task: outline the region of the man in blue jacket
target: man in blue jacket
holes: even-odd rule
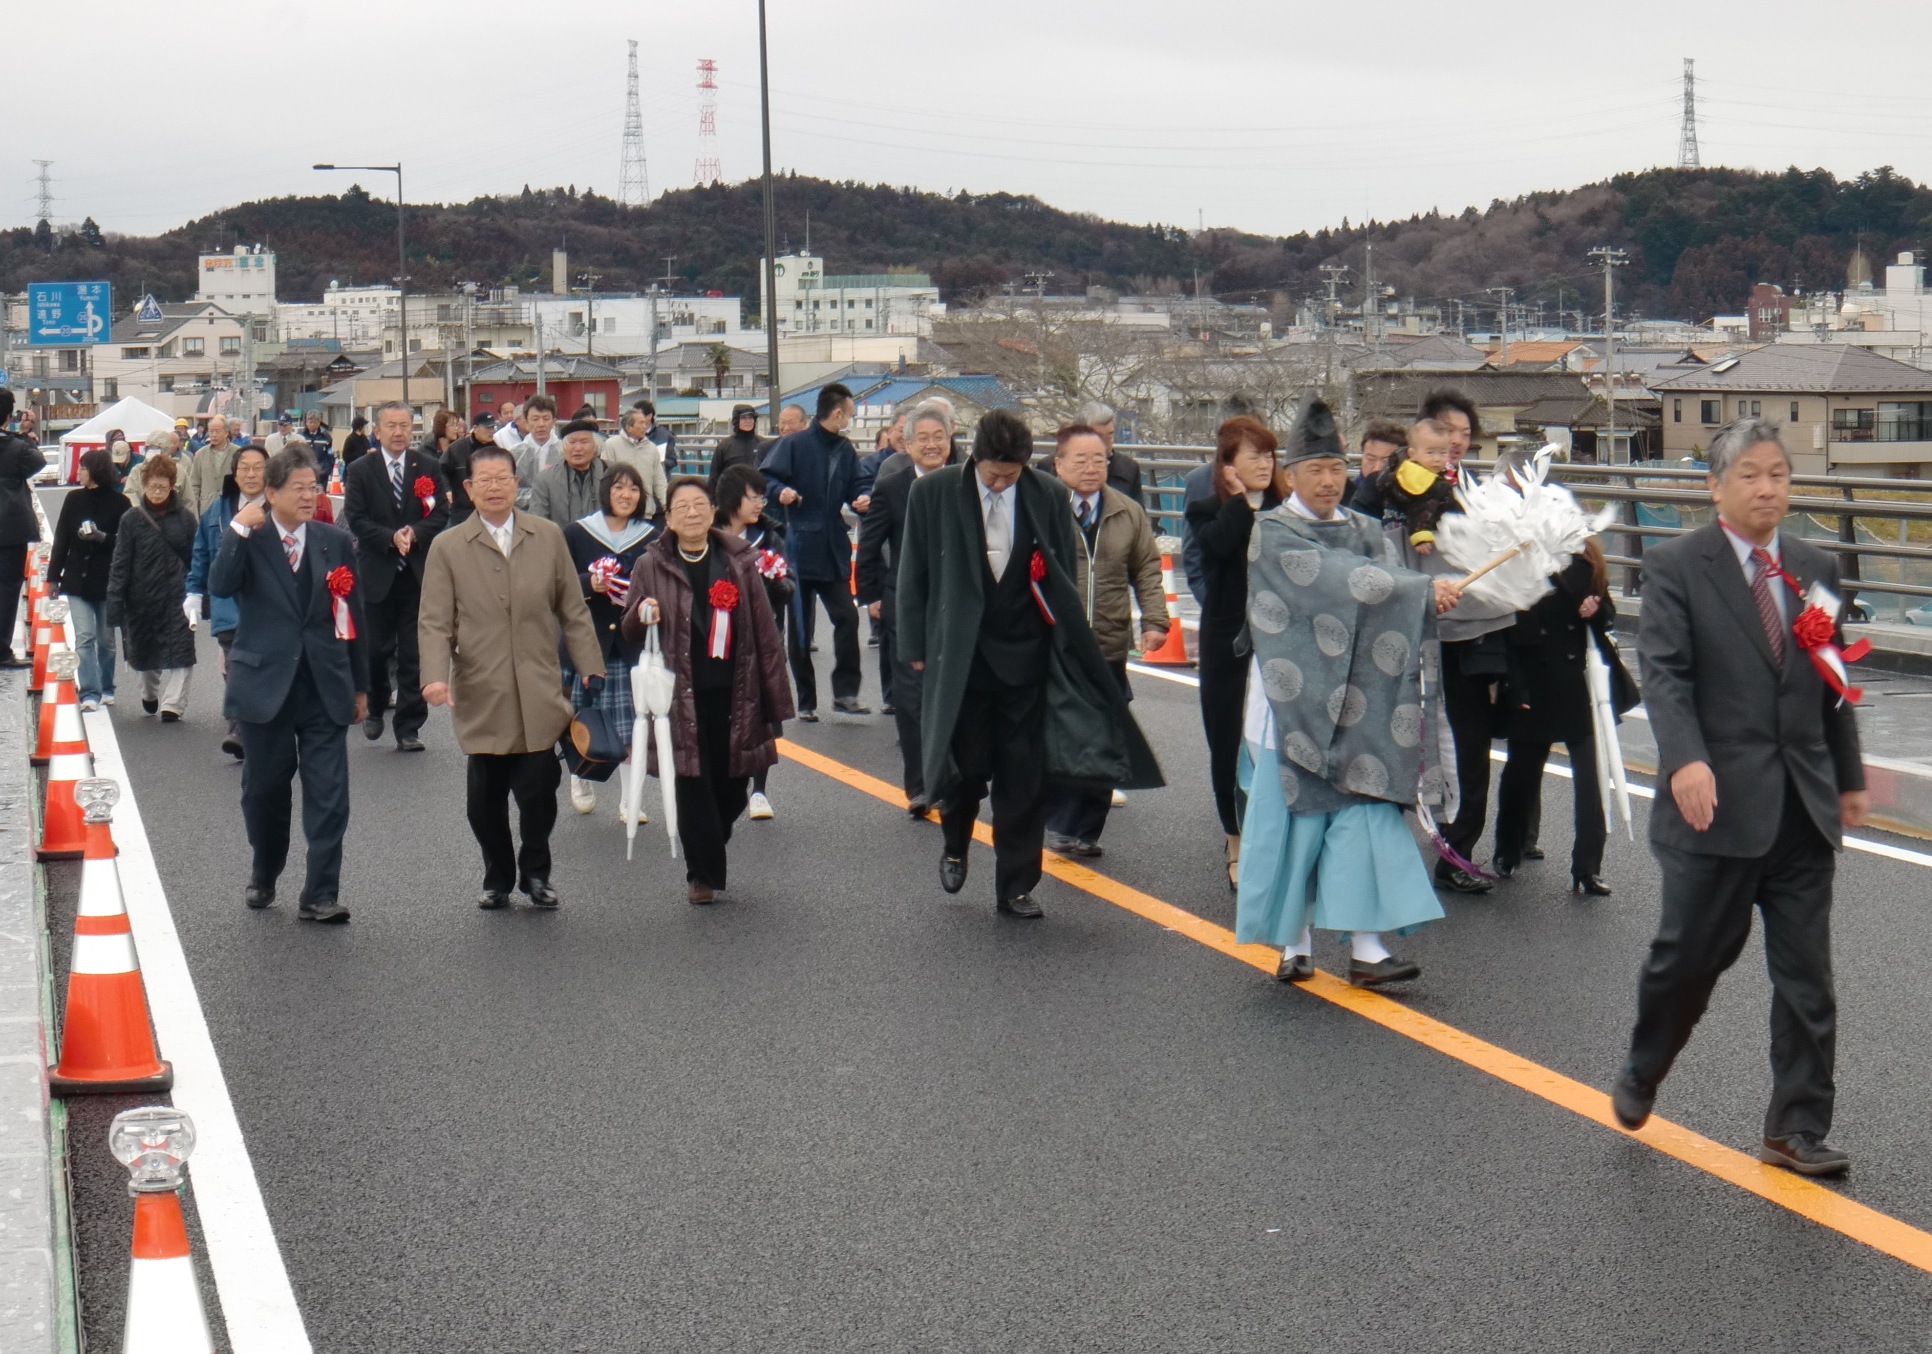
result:
[[[308,870],[298,915],[305,920],[341,924],[350,913],[338,900],[342,847],[349,817],[347,729],[366,715],[369,672],[355,543],[345,530],[312,521],[318,489],[314,456],[305,443],[287,446],[270,457],[265,474],[266,502],[239,509],[225,532],[208,580],[212,594],[235,601],[239,619],[230,658],[238,677],[227,684],[224,711],[238,721],[245,750],[241,806],[254,860],[243,900],[252,909],[272,904],[290,843],[291,780],[300,769]]]
[[[859,703],[861,672],[857,614],[849,587],[853,548],[840,510],[846,505],[861,515],[870,507],[870,495],[861,492],[859,461],[851,442],[842,434],[853,416],[853,395],[845,386],[833,382],[819,392],[816,419],[803,430],[780,438],[762,464],[762,473],[777,489],[778,502],[788,510],[787,541],[797,585],[794,619],[801,628],[789,649],[800,720],[817,721],[817,680],[802,618],[810,613],[814,597],[823,605],[834,629],[833,709],[847,715],[867,715],[871,709]]]

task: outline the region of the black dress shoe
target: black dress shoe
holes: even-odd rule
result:
[[[1412,961],[1405,961],[1391,955],[1371,965],[1351,958],[1349,973],[1350,985],[1364,987],[1377,987],[1385,984],[1408,981],[1420,977],[1420,966]]]
[[[1515,875],[1519,867],[1519,862],[1514,858],[1499,854],[1491,860],[1491,867],[1494,873],[1500,878],[1509,878]]]
[[[1541,847],[1531,843],[1523,848],[1522,856],[1524,860],[1539,861],[1545,859],[1545,854]]]
[[[419,752],[425,750],[425,745],[420,739],[411,733],[410,735],[399,735],[396,740],[396,749],[400,752]]]
[[[942,889],[949,894],[957,894],[964,887],[967,877],[967,863],[965,859],[943,856],[938,869]]]
[[[1038,919],[1044,916],[1043,910],[1028,893],[1011,898],[998,900],[997,910],[1007,915],[1024,919]]]
[[[229,735],[224,738],[221,744],[221,751],[238,760],[242,760],[244,756],[244,748],[238,736]]]
[[[275,886],[271,884],[259,884],[251,882],[245,887],[244,900],[247,908],[260,910],[267,907],[275,901]]]
[[[346,923],[350,918],[350,910],[333,899],[302,902],[298,909],[298,915],[301,920],[333,924]]]
[[[509,892],[502,890],[486,889],[478,896],[477,905],[480,909],[495,910],[507,908],[510,904]]]
[[[1075,838],[1062,833],[1048,831],[1045,835],[1043,843],[1046,849],[1057,853],[1069,855],[1075,854],[1078,843]]]
[[[860,704],[856,698],[835,699],[833,706],[835,712],[855,716],[870,715],[872,712],[870,707]]]
[[[159,708],[159,700],[143,698],[141,701],[142,708],[145,714],[152,715],[156,713]]]
[[[560,896],[549,884],[547,880],[539,877],[528,877],[521,881],[519,887],[527,895],[534,906],[545,909],[553,909],[558,907],[561,901]]]
[[[1453,891],[1466,894],[1485,894],[1493,888],[1491,881],[1479,877],[1461,869],[1452,867],[1446,870],[1439,866],[1434,873],[1434,882],[1439,887],[1446,887]]]
[[[1301,982],[1312,978],[1315,971],[1311,956],[1283,953],[1276,975],[1278,981],[1286,983]]]
[[[1627,1130],[1634,1132],[1642,1127],[1651,1114],[1655,1099],[1655,1088],[1643,1085],[1627,1065],[1618,1075],[1611,1091],[1613,1112],[1619,1124]]]
[[[32,664],[31,658],[22,658],[8,651],[0,659],[0,669],[22,669],[31,668]]]
[[[160,713],[160,721],[163,723],[176,723],[180,721],[181,717],[180,712],[169,710],[162,710]]]
[[[819,716],[815,708],[805,707],[797,710],[796,717],[801,723],[814,723],[819,722]]]
[[[896,714],[896,708],[889,702],[884,702],[880,708],[880,714],[889,716]]]
[[[1575,874],[1573,878],[1572,886],[1574,892],[1597,897],[1611,896],[1612,890],[1599,876],[1592,874]]]
[[[907,811],[910,819],[919,820],[926,819],[930,811],[927,803],[921,799],[914,799],[908,802]]]
[[[1073,844],[1071,850],[1074,855],[1085,858],[1101,858],[1104,854],[1104,848],[1096,842],[1083,840],[1076,840]]]
[[[1820,1135],[1801,1132],[1778,1138],[1768,1137],[1764,1139],[1759,1154],[1760,1160],[1809,1177],[1841,1176],[1849,1171],[1850,1159],[1846,1153],[1828,1146]]]
[[[384,730],[384,716],[378,713],[369,715],[363,722],[362,728],[365,738],[370,741],[376,741],[382,737]]]

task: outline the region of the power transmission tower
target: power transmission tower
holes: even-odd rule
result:
[[[1700,158],[1696,128],[1694,59],[1685,57],[1683,77],[1683,109],[1677,165],[1681,169],[1695,169],[1700,167]]]
[[[638,42],[629,39],[628,73],[618,200],[627,205],[643,205],[650,199],[643,138],[637,57]]]
[[[1588,257],[1602,266],[1604,278],[1605,362],[1606,442],[1600,454],[1601,462],[1609,465],[1614,460],[1616,411],[1615,400],[1614,285],[1614,269],[1628,263],[1626,250],[1604,246],[1590,250]]]
[[[695,183],[700,188],[720,182],[722,177],[715,122],[716,102],[716,61],[702,58],[698,63],[698,87],[700,104]]]
[[[37,184],[37,218],[39,222],[51,224],[53,199],[49,170],[53,160],[36,159],[32,162],[38,167]]]

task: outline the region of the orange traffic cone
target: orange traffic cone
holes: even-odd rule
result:
[[[41,839],[35,853],[40,860],[77,858],[83,855],[86,844],[86,828],[82,806],[76,796],[77,784],[92,777],[91,755],[83,745],[81,751],[57,753],[49,757]]]
[[[39,709],[37,742],[31,758],[32,765],[46,765],[54,754],[76,752],[85,753],[89,750],[79,712],[74,682],[79,659],[72,651],[58,648],[51,651],[48,663],[49,676],[52,681],[51,694],[44,695]]]
[[[86,779],[76,793],[87,803],[83,865],[58,1065],[48,1073],[53,1094],[124,1093],[170,1089],[173,1081],[172,1068],[158,1058],[145,992],[121,890],[109,822],[118,791],[113,781]]]
[[[332,468],[326,491],[330,495],[339,496],[344,492],[339,463]]]
[[[1180,614],[1171,554],[1165,551],[1161,554],[1161,569],[1164,597],[1169,618],[1169,624],[1164,642],[1157,651],[1143,654],[1141,660],[1144,664],[1186,666],[1191,662],[1187,654],[1183,627]]]
[[[64,597],[50,597],[43,602],[34,628],[33,645],[33,661],[28,687],[29,693],[40,693],[45,686],[48,656],[53,646],[64,637],[64,624],[68,618],[69,605]]]
[[[131,1170],[130,1190],[135,1196],[130,1275],[121,1349],[124,1354],[212,1354],[214,1347],[201,1298],[179,1196],[183,1169],[194,1144],[194,1128],[188,1116],[167,1106],[127,1110],[116,1116],[109,1137],[111,1149]]]

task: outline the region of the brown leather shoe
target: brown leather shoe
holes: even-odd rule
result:
[[[709,885],[699,881],[694,880],[688,882],[688,901],[695,905],[709,905],[716,901],[716,893]]]

